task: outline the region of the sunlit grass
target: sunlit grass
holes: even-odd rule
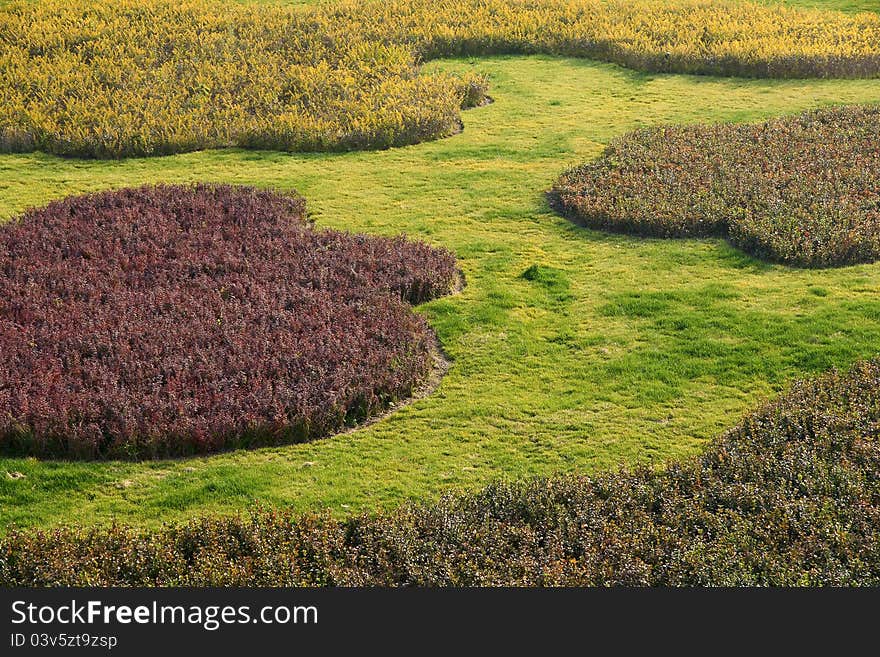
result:
[[[432,64],[449,69],[477,68],[491,73],[495,104],[465,113],[465,132],[450,139],[397,150],[335,155],[298,155],[230,150],[114,162],[66,160],[40,154],[0,157],[0,214],[4,217],[71,193],[157,181],[225,181],[297,190],[305,195],[318,225],[384,234],[406,233],[455,250],[469,282],[463,293],[422,307],[455,364],[436,393],[365,429],[309,444],[183,460],[142,463],[67,463],[0,459],[0,525],[44,526],[60,522],[105,522],[114,519],[150,526],[208,510],[232,511],[259,501],[302,509],[328,507],[339,513],[396,504],[407,498],[432,498],[451,488],[478,488],[491,479],[570,471],[592,471],[639,462],[659,463],[692,453],[761,399],[774,394],[792,378],[875,354],[880,340],[880,266],[869,265],[832,270],[799,270],[759,263],[718,240],[646,240],[582,230],[549,212],[542,194],[564,168],[596,155],[610,138],[634,127],[667,122],[758,119],[830,103],[880,101],[879,81],[755,81],[637,74],[614,66],[567,59],[508,57]]]

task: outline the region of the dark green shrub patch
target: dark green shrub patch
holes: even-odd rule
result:
[[[391,513],[358,516],[341,522],[324,515],[296,517],[286,512],[257,510],[247,517],[208,517],[149,533],[124,527],[10,533],[0,540],[0,584],[7,586],[98,585],[438,585],[879,585],[880,573],[880,361],[859,364],[848,374],[833,372],[815,380],[799,382],[784,396],[754,413],[709,446],[703,456],[660,470],[623,471],[594,478],[569,476],[512,484],[498,483],[477,494],[449,496],[436,503],[404,506]]]
[[[731,242],[757,257],[799,266],[824,267],[876,261],[880,255],[880,108],[859,106],[819,110],[751,125],[728,124],[655,128],[633,132],[612,142],[598,160],[565,173],[551,192],[551,201],[565,215],[589,227],[661,237],[727,236]]]
[[[433,337],[425,321],[408,306],[448,293],[458,275],[452,254],[420,243],[314,229],[305,218],[302,198],[243,187],[201,185],[144,187],[71,198],[28,212],[0,231],[0,449],[17,454],[82,458],[166,456],[305,440],[327,435],[383,409],[393,400],[409,395],[426,377],[432,365]]]

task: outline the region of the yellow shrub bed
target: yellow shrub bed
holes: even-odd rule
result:
[[[0,11],[0,85],[5,91],[0,109],[0,152],[40,150],[74,156],[115,157],[165,154],[232,145],[293,151],[383,148],[439,138],[459,130],[461,107],[481,103],[485,95],[485,79],[420,74],[419,62],[440,56],[540,52],[604,59],[642,70],[770,77],[873,77],[880,73],[880,17],[710,2],[495,0],[348,2],[301,8],[230,6],[204,0],[48,0],[37,3],[15,3]]]

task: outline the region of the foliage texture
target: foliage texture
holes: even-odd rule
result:
[[[475,495],[448,497],[435,504],[408,505],[387,514],[364,515],[340,522],[324,516],[295,517],[285,512],[257,510],[247,517],[206,517],[150,534],[124,527],[10,533],[0,541],[0,583],[9,586],[106,585],[140,586],[171,585],[434,585],[880,585],[880,434],[880,360],[857,365],[849,374],[833,372],[815,380],[799,382],[784,396],[749,416],[709,447],[702,457],[660,471],[647,469],[588,478],[568,476],[514,484],[496,484]]]
[[[0,10],[0,85],[5,93],[0,109],[0,152],[40,150],[63,155],[109,158],[165,154],[232,145],[290,151],[325,151],[399,146],[447,136],[461,128],[460,109],[486,101],[486,80],[478,75],[420,74],[421,60],[452,55],[544,53],[593,58],[622,64],[639,70],[766,77],[876,77],[880,71],[880,18],[870,13],[856,15],[729,2],[636,0],[404,0],[332,3],[313,7],[229,6],[208,0],[52,0],[38,3],[14,3]]]
[[[837,266],[880,259],[880,108],[854,106],[819,110],[751,125],[727,124],[654,128],[635,131],[613,141],[598,160],[566,172],[551,192],[551,200],[559,210],[577,222],[590,227],[661,237],[724,236],[746,251],[761,258],[807,267]]]
[[[393,400],[410,395],[431,371],[434,343],[426,322],[408,306],[449,292],[457,275],[453,255],[420,243],[313,229],[304,217],[303,199],[245,187],[199,185],[143,187],[69,198],[29,212],[0,230],[0,447],[13,453],[73,457],[146,457],[208,452],[236,447],[301,441],[329,434],[384,409]]]

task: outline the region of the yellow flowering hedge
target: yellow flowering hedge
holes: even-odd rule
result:
[[[232,145],[293,151],[313,151],[392,147],[442,137],[460,129],[460,109],[484,101],[487,81],[476,75],[464,78],[419,72],[420,61],[441,56],[539,52],[596,58],[643,70],[771,77],[874,77],[880,72],[880,17],[689,0],[675,2],[579,0],[393,0],[386,2],[344,2],[301,8],[225,5],[209,0],[47,0],[36,3],[14,3],[0,10],[0,83],[5,95],[0,107],[0,152],[41,150],[65,155],[107,158],[163,154]]]

